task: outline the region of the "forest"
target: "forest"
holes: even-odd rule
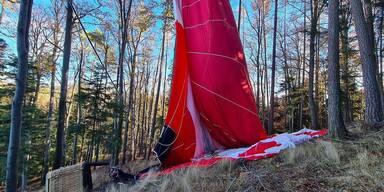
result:
[[[138,160],[150,160],[154,158],[152,151],[161,134],[168,110],[174,67],[176,31],[173,0],[0,0],[0,190],[13,191],[27,191],[30,184],[35,183],[44,186],[48,172],[59,168],[84,162],[109,161],[111,165],[127,165]],[[354,137],[347,128],[357,122],[367,130],[381,130],[384,125],[383,32],[384,0],[226,0],[230,2],[243,48],[251,85],[261,122],[268,135],[295,132],[305,128],[316,130],[328,129],[328,138],[347,141]]]

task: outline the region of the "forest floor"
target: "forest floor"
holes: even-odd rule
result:
[[[206,168],[191,168],[175,171],[174,173],[164,176],[150,176],[133,185],[121,184],[107,184],[102,191],[208,191],[212,192],[221,191],[327,191],[384,191],[384,129],[365,131],[359,125],[349,126],[351,134],[351,138],[345,141],[323,138],[310,141],[295,148],[287,150],[275,157],[256,161],[224,161],[212,167]],[[141,161],[132,166],[136,169],[142,169],[150,163]]]

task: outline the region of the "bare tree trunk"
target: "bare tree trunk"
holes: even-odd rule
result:
[[[72,0],[67,0],[67,14],[65,32],[64,48],[63,55],[63,63],[61,75],[62,75],[60,93],[59,106],[58,123],[56,139],[56,151],[55,160],[53,168],[57,169],[63,166],[65,161],[64,151],[65,143],[64,135],[65,119],[66,114],[67,110],[66,101],[67,97],[68,75],[71,47],[72,34],[73,20]]]
[[[117,75],[118,83],[118,94],[117,101],[119,108],[117,116],[118,116],[117,122],[115,125],[115,137],[114,152],[113,150],[111,165],[119,165],[119,156],[121,148],[122,143],[121,138],[122,129],[124,118],[123,111],[124,113],[124,72],[123,67],[127,42],[128,32],[129,17],[131,12],[132,0],[130,0],[128,6],[128,10],[126,10],[126,0],[119,0],[120,23],[121,43],[119,50],[118,77]]]
[[[375,57],[374,50],[374,46],[370,37],[367,23],[364,17],[363,9],[361,0],[351,0],[351,6],[352,18],[354,22],[356,30],[359,46],[362,63],[363,75],[363,82],[365,93],[365,104],[366,102],[365,119],[366,123],[370,125],[375,125],[378,123],[383,121],[383,113],[378,81],[377,82],[376,69]]]
[[[278,10],[278,0],[275,0],[274,21],[273,45],[272,54],[272,65],[271,84],[270,103],[270,107],[268,125],[268,133],[270,136],[273,132],[274,112],[274,103],[275,91],[274,93],[275,87],[275,81],[276,61],[276,44],[277,26],[278,28],[277,24],[278,14],[277,16]]]
[[[81,130],[82,116],[81,99],[81,93],[82,89],[81,84],[83,68],[83,59],[84,55],[83,46],[81,41],[80,39],[81,47],[80,56],[79,67],[77,87],[77,95],[78,99],[76,108],[77,112],[76,121],[77,130],[75,134],[74,133],[73,144],[73,149],[72,164],[76,164],[77,162],[77,149],[78,137],[78,133],[77,131]]]
[[[43,163],[43,168],[41,180],[41,184],[45,185],[45,179],[48,172],[49,166],[49,150],[51,146],[51,138],[50,140],[51,134],[51,130],[53,126],[53,117],[55,97],[55,84],[56,78],[55,80],[56,70],[56,65],[57,44],[55,43],[56,45],[54,45],[52,52],[51,70],[50,89],[49,105],[48,109],[47,126],[45,134],[44,158]],[[54,33],[54,42],[56,42],[57,42],[57,35],[55,31]]]
[[[340,94],[341,96],[340,85],[340,80],[339,73],[340,75],[339,56],[339,0],[329,0],[328,17],[328,129],[329,129],[328,133],[330,137],[337,138],[344,138],[347,132],[344,123],[342,116],[341,109]]]
[[[316,102],[314,96],[314,83],[315,61],[315,43],[317,31],[318,11],[318,0],[312,0],[311,3],[311,14],[311,20],[310,41],[310,55],[309,68],[308,97],[309,105],[311,120],[311,129],[315,129],[319,128],[318,115]]]
[[[378,70],[378,75],[379,87],[381,91],[381,101],[383,106],[382,107],[384,110],[384,94],[383,75],[383,44],[382,39],[383,39],[382,35],[383,31],[384,9],[384,0],[379,0],[378,4],[379,3],[380,4],[379,9],[379,14],[377,22],[377,41],[376,45],[377,54]]]
[[[143,95],[140,90],[142,90],[143,82],[143,78],[144,76],[142,72],[141,74],[140,81],[138,83],[139,93],[138,102],[137,119],[136,123],[132,126],[136,126],[136,131],[134,139],[135,143],[135,149],[133,151],[133,157],[135,160],[138,150],[139,146],[140,147],[139,143],[140,125],[140,121],[142,105],[142,99]]]
[[[167,18],[165,14],[167,12],[168,8],[169,5],[167,4],[165,9],[164,16],[163,36],[162,39],[162,46],[160,59],[159,74],[158,79],[157,90],[154,107],[154,111],[152,119],[151,130],[149,141],[149,148],[151,148],[154,140],[154,136],[155,132],[157,115],[158,106],[160,91],[162,76],[162,68],[164,56],[165,49],[164,51],[166,38],[167,28]],[[148,150],[147,158],[148,157],[150,156],[150,150]]]
[[[304,21],[303,44],[303,59],[302,78],[302,89],[306,88],[305,87],[305,77],[306,59],[306,43],[307,35],[306,37],[307,31],[307,24],[306,26],[307,20],[307,14],[306,16],[307,8],[307,4],[306,0],[304,0],[304,14],[303,19],[304,17]],[[303,119],[304,101],[304,94],[302,94],[301,97],[300,101],[299,118],[299,129],[302,129],[303,127]]]
[[[166,91],[167,77],[167,69],[168,55],[168,51],[167,53],[168,47],[168,43],[166,43],[165,48],[166,52],[165,50],[165,55],[164,72],[163,85],[162,106],[162,114],[161,112],[162,119],[165,119],[165,109],[166,97],[167,99],[166,95]]]
[[[132,130],[134,127],[134,123],[133,121],[135,117],[134,108],[134,93],[136,90],[134,77],[135,79],[135,75],[137,56],[137,51],[141,37],[141,32],[139,33],[135,44],[132,40],[133,48],[133,54],[131,64],[131,70],[129,75],[130,79],[129,85],[128,106],[128,111],[126,117],[126,127],[124,132],[123,151],[122,164],[126,164],[126,157],[128,138],[128,130],[131,124],[131,126]]]
[[[16,87],[15,94],[13,98],[11,116],[11,124],[7,156],[6,179],[6,192],[13,192],[17,191],[18,172],[19,154],[20,142],[22,123],[22,111],[23,103],[26,87],[26,83],[28,71],[28,61],[29,43],[28,39],[29,35],[29,30],[31,18],[33,0],[21,0],[20,5],[19,18],[17,28],[17,44],[18,62],[18,66],[16,80]]]
[[[238,29],[239,35],[240,33],[241,25],[241,21],[242,7],[242,0],[239,0],[238,9],[238,27],[237,25]]]
[[[141,135],[139,143],[140,148],[139,155],[141,156],[145,155],[144,156],[146,155],[142,153],[144,152],[145,154],[144,137],[146,125],[146,116],[147,108],[148,94],[148,90],[149,74],[150,76],[149,70],[149,66],[148,64],[146,68],[145,83],[144,87],[145,86],[143,102],[142,118],[141,123]]]
[[[266,2],[263,0],[262,3],[262,13],[263,11],[262,18],[263,37],[263,41],[264,47],[263,46],[264,65],[264,81],[263,86],[264,86],[263,90],[264,94],[263,98],[264,100],[264,118],[263,125],[264,123],[266,130],[268,126],[268,124],[267,126],[268,118],[268,111],[267,107],[269,106],[268,93],[269,92],[268,87],[268,73],[267,54],[267,32],[265,23],[266,17],[265,15],[266,11]]]
[[[146,128],[147,128],[146,132],[147,136],[147,144],[145,152],[145,154],[144,154],[146,159],[149,159],[149,156],[146,154],[150,154],[150,152],[151,146],[149,145],[150,141],[150,135],[151,127],[150,123],[152,115],[153,109],[153,104],[155,95],[156,79],[154,79],[151,87],[152,87],[150,96],[150,100],[148,114],[147,124]],[[159,56],[157,65],[156,70],[154,76],[155,77],[159,76],[158,75],[159,68],[160,62],[160,56]]]
[[[344,85],[345,99],[345,103],[342,105],[344,106],[343,113],[343,118],[347,123],[353,121],[352,100],[351,101],[350,88],[350,81],[349,60],[349,44],[348,40],[349,40],[348,34],[349,26],[349,6],[342,6],[341,11],[341,23],[340,21],[341,31],[340,33],[341,37],[341,49],[342,57],[341,66],[343,73],[341,78]]]
[[[285,123],[284,125],[285,127],[287,122],[289,130],[291,130],[290,123],[293,118],[293,116],[291,115],[289,115],[290,105],[290,94],[291,90],[290,89],[291,87],[289,77],[290,76],[289,71],[288,61],[287,48],[287,4],[287,0],[284,0],[284,11],[283,36],[282,48],[283,52],[284,66],[284,73],[285,78],[284,82],[285,86],[286,107],[285,112]]]
[[[39,72],[37,72],[36,77],[36,84],[34,92],[35,92],[33,98],[32,105],[36,105],[36,103],[37,103],[40,91],[41,84],[41,80],[42,76],[41,71]],[[38,69],[36,70],[40,70],[42,69]]]
[[[262,43],[261,36],[261,10],[259,7],[258,12],[258,29],[259,29],[257,33],[258,39],[257,53],[256,60],[256,65],[257,63],[256,70],[257,80],[256,84],[257,84],[256,98],[256,102],[259,106],[260,102],[260,85],[262,80],[260,78],[261,71],[260,68],[260,62],[261,44]],[[260,107],[258,107],[258,112],[260,115]]]

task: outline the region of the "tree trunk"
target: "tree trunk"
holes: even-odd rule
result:
[[[261,44],[262,40],[261,39],[261,10],[259,7],[258,12],[258,29],[259,29],[257,33],[258,39],[257,53],[256,60],[256,71],[257,79],[256,86],[257,84],[256,98],[256,102],[259,106],[260,104],[260,84],[262,84],[261,81],[262,81],[260,77],[261,76],[260,63],[261,63],[260,60]],[[258,114],[260,114],[260,107],[258,107]]]
[[[382,32],[383,34],[384,7],[384,0],[379,0],[378,4],[379,3],[380,4],[379,9],[379,15],[377,21],[377,41],[376,46],[377,54],[378,70],[378,76],[379,86],[381,93],[381,101],[383,106],[382,107],[384,110],[384,94],[383,75],[383,44],[382,39],[383,41]]]
[[[65,161],[64,150],[65,145],[64,132],[65,122],[66,118],[65,118],[67,110],[66,101],[67,97],[68,77],[69,64],[70,60],[71,46],[72,35],[73,19],[73,11],[71,7],[72,0],[67,0],[67,14],[65,32],[64,48],[63,55],[63,63],[61,75],[62,75],[61,79],[61,83],[59,103],[58,123],[56,139],[56,151],[55,160],[53,168],[57,169],[63,166]]]
[[[340,23],[341,29],[340,36],[341,34],[341,49],[342,57],[341,66],[343,72],[341,78],[344,85],[343,88],[345,93],[344,94],[345,100],[343,106],[343,118],[347,123],[353,121],[353,117],[352,104],[350,89],[350,81],[349,60],[349,39],[348,35],[349,25],[348,14],[349,16],[348,9],[350,9],[346,6],[344,6],[340,9],[342,10],[341,14],[342,14]]]
[[[242,0],[239,0],[238,9],[238,27],[237,25],[238,29],[239,34],[240,34],[241,24],[241,20],[242,6]]]
[[[32,105],[36,105],[36,103],[37,103],[40,91],[41,83],[42,74],[41,73],[43,72],[39,71],[42,69],[37,69],[38,71],[36,77],[36,84],[34,92],[35,92],[33,98]]]
[[[152,83],[151,90],[149,106],[147,124],[146,128],[147,140],[147,144],[145,152],[145,154],[144,154],[146,159],[149,159],[149,156],[146,155],[151,153],[150,152],[151,146],[149,145],[150,141],[150,135],[151,127],[150,123],[152,115],[153,109],[153,104],[155,95],[156,79],[154,79]],[[160,61],[160,56],[162,55],[159,55],[159,56],[156,69],[155,72],[154,77],[156,77],[158,76]],[[148,153],[147,151],[148,149]]]
[[[273,132],[274,112],[274,103],[275,91],[274,93],[275,87],[275,81],[276,61],[276,40],[277,30],[278,8],[278,0],[275,0],[274,21],[273,45],[272,54],[272,64],[271,84],[270,103],[270,107],[268,125],[268,133],[270,136]]]
[[[152,116],[151,132],[149,140],[149,148],[151,148],[154,140],[154,136],[155,132],[157,115],[158,105],[160,93],[161,84],[162,76],[162,68],[164,56],[165,49],[164,51],[166,38],[167,29],[166,31],[167,25],[167,18],[165,13],[166,13],[168,9],[168,5],[166,5],[167,7],[165,8],[164,17],[163,35],[162,40],[162,46],[160,60],[159,72],[157,88],[156,96],[155,100],[153,118]],[[150,150],[148,150],[147,158],[148,157],[150,156]]]
[[[21,0],[20,5],[19,18],[17,28],[17,44],[18,64],[16,80],[16,88],[15,93],[13,98],[11,116],[11,123],[9,141],[7,156],[6,179],[6,192],[13,192],[17,191],[17,186],[19,155],[20,142],[22,123],[22,111],[23,101],[25,93],[26,87],[26,83],[28,71],[28,60],[29,44],[28,40],[32,9],[33,0]]]
[[[364,17],[363,9],[361,0],[351,0],[351,7],[352,17],[355,25],[359,46],[360,54],[362,62],[363,80],[363,84],[365,92],[365,102],[366,106],[365,115],[365,120],[367,124],[371,125],[375,125],[378,123],[383,121],[383,114],[379,86],[377,79],[376,72],[376,67],[374,51],[374,47],[370,37],[367,23]]]
[[[304,20],[303,45],[303,57],[302,80],[302,87],[301,87],[304,91],[305,85],[305,77],[306,59],[306,51],[307,27],[307,14],[306,16],[307,8],[307,4],[306,0],[304,0],[304,17],[303,15]],[[301,96],[300,100],[299,119],[299,129],[301,130],[303,127],[303,120],[304,102],[304,93],[302,93]]]
[[[318,129],[319,127],[318,119],[318,115],[315,98],[314,97],[314,83],[315,61],[315,43],[317,31],[318,11],[318,0],[315,0],[311,1],[312,14],[311,19],[310,41],[310,55],[309,68],[308,97],[309,105],[311,120],[311,128],[314,129]]]
[[[340,94],[341,96],[340,85],[340,80],[339,73],[340,75],[339,56],[339,0],[329,0],[328,17],[328,122],[329,136],[333,138],[344,138],[347,132],[344,123],[342,116],[341,109]]]
[[[263,100],[264,106],[264,119],[263,123],[265,128],[267,129],[268,125],[267,126],[268,116],[268,111],[267,106],[269,106],[268,93],[269,92],[268,87],[268,73],[267,54],[267,31],[265,22],[266,18],[266,14],[265,16],[266,10],[266,2],[263,0],[262,3],[263,3],[262,8],[262,13],[263,11],[262,18],[263,37],[263,41],[264,47],[263,46],[264,65],[264,81],[263,86],[264,86],[263,90],[264,96],[263,95],[264,102]]]
[[[53,114],[54,110],[55,94],[55,84],[56,78],[55,80],[56,72],[56,63],[57,45],[57,41],[56,30],[54,33],[54,40],[55,44],[52,51],[52,58],[51,65],[52,65],[51,69],[50,90],[49,105],[48,109],[47,126],[45,134],[44,158],[43,163],[43,168],[41,180],[41,184],[43,185],[45,184],[46,174],[48,173],[49,165],[49,150],[51,146],[51,130],[53,126]],[[57,27],[55,30],[58,29]]]
[[[76,121],[77,130],[75,134],[74,133],[73,144],[73,149],[72,164],[76,164],[77,160],[77,151],[78,135],[78,131],[81,130],[82,117],[81,100],[81,94],[82,89],[81,84],[83,68],[83,60],[84,54],[83,45],[81,40],[80,38],[81,48],[80,54],[79,69],[78,75],[77,90],[77,98],[78,96],[76,110],[77,110]],[[106,53],[105,56],[107,55]]]
[[[133,104],[134,106],[134,98],[135,82],[134,77],[135,79],[135,72],[136,66],[137,54],[138,44],[141,38],[141,33],[138,38],[137,43],[132,46],[134,47],[133,54],[131,64],[131,70],[129,75],[130,77],[129,87],[128,104],[128,109],[126,117],[126,127],[124,132],[123,151],[122,164],[126,164],[126,157],[128,138],[128,129],[130,128],[130,124],[132,129],[134,126],[133,122],[129,122],[134,118],[133,116],[135,115],[133,111],[134,111]]]
[[[121,137],[122,129],[124,118],[123,111],[124,113],[124,72],[123,67],[127,42],[128,34],[128,28],[130,12],[131,12],[132,0],[129,1],[128,10],[126,10],[126,1],[120,1],[119,2],[121,29],[120,27],[121,39],[121,47],[119,47],[118,74],[117,78],[118,80],[118,92],[117,101],[119,109],[117,115],[118,117],[117,122],[115,125],[115,139],[114,150],[112,156],[112,165],[118,165],[119,161],[119,157],[122,141]]]

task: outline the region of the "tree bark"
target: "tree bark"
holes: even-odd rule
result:
[[[29,43],[28,39],[29,35],[29,30],[31,18],[33,0],[21,0],[20,5],[19,18],[17,28],[17,44],[18,64],[16,80],[16,88],[15,93],[13,98],[11,116],[11,124],[7,156],[6,179],[6,192],[17,192],[18,171],[19,155],[20,142],[22,123],[22,111],[23,103],[26,87],[26,83],[28,71],[28,61]]]
[[[343,118],[347,123],[353,121],[353,117],[352,104],[350,89],[350,79],[349,60],[349,56],[350,56],[348,31],[350,27],[349,26],[349,11],[347,6],[342,6],[341,11],[341,20],[340,24],[341,28],[340,30],[341,40],[341,51],[342,55],[341,68],[343,72],[341,78],[344,85],[343,87],[345,100],[343,106]]]
[[[306,13],[307,9],[307,4],[306,0],[304,0],[304,14],[303,16],[304,20],[303,39],[303,58],[302,79],[302,83],[301,87],[304,91],[305,85],[305,77],[306,59],[306,52],[307,26],[307,17]],[[303,127],[303,119],[304,101],[304,93],[302,93],[300,100],[299,119],[299,129],[301,130]]]
[[[131,64],[131,70],[129,76],[130,79],[129,84],[128,106],[128,109],[126,117],[126,127],[124,132],[123,151],[122,164],[126,164],[126,157],[128,138],[128,129],[130,128],[134,128],[134,124],[133,121],[135,113],[134,112],[134,102],[135,82],[135,76],[136,64],[138,48],[141,37],[141,31],[137,39],[135,44],[132,40],[133,48],[133,54]],[[133,34],[132,37],[133,39]]]
[[[363,83],[365,94],[365,102],[366,106],[365,113],[365,120],[367,124],[371,125],[375,125],[383,121],[383,113],[378,81],[377,82],[376,69],[375,57],[374,50],[374,46],[370,37],[367,22],[364,17],[363,9],[361,0],[351,0],[351,6],[352,18],[354,22],[359,45],[359,49],[362,62],[363,79]]]
[[[342,116],[341,109],[340,94],[341,96],[340,85],[340,81],[339,50],[339,0],[329,0],[328,11],[328,129],[329,129],[328,133],[330,137],[335,138],[344,138],[347,132],[344,123]]]
[[[59,101],[58,123],[56,139],[56,149],[55,160],[53,168],[57,169],[63,166],[65,161],[64,150],[65,145],[64,132],[67,108],[66,104],[68,83],[68,74],[70,57],[71,49],[72,34],[73,20],[73,11],[71,7],[72,0],[67,0],[67,14],[66,18],[65,37],[64,43],[63,60],[63,64],[61,74],[62,75],[61,80],[60,96]]]
[[[276,43],[277,27],[278,11],[278,0],[275,0],[274,21],[273,45],[272,54],[272,59],[271,84],[270,103],[270,107],[268,123],[268,133],[270,136],[273,132],[274,113],[274,109],[275,85],[275,81],[276,61]]]
[[[238,27],[237,25],[238,29],[239,34],[240,34],[241,24],[241,16],[242,12],[241,14],[242,10],[242,0],[239,0],[238,9]]]
[[[51,130],[53,126],[53,121],[52,123],[53,117],[54,108],[55,96],[55,84],[56,78],[55,80],[56,72],[56,65],[57,45],[57,35],[58,25],[55,25],[54,39],[55,45],[53,46],[51,62],[51,69],[50,90],[49,105],[48,109],[47,126],[45,134],[44,158],[43,163],[43,169],[41,182],[44,186],[45,182],[46,174],[48,173],[49,165],[49,150],[51,146],[51,138],[50,140],[51,134]]]
[[[166,38],[167,29],[166,31],[167,25],[167,20],[166,13],[168,9],[168,5],[166,5],[167,7],[165,8],[164,17],[163,35],[162,40],[162,46],[160,60],[159,73],[158,80],[157,89],[154,107],[154,111],[152,119],[150,139],[149,144],[149,148],[151,148],[154,140],[154,136],[155,132],[157,115],[159,98],[161,85],[162,75],[162,70],[164,55],[165,49],[164,51]],[[150,150],[148,150],[147,158],[148,157],[150,156]]]
[[[117,81],[118,79],[118,92],[117,101],[119,109],[116,115],[118,116],[117,121],[114,128],[115,134],[115,141],[114,148],[112,156],[112,165],[118,165],[119,161],[119,156],[121,148],[122,142],[121,136],[124,117],[123,113],[124,111],[124,72],[123,67],[127,42],[128,32],[129,17],[131,12],[132,0],[130,0],[128,6],[128,10],[126,10],[126,0],[119,0],[120,23],[121,43],[119,49],[118,72]]]
[[[81,84],[83,68],[83,60],[84,54],[83,45],[81,39],[80,40],[81,48],[80,53],[79,70],[78,74],[77,91],[77,95],[78,99],[76,108],[77,108],[76,122],[77,130],[75,134],[74,133],[73,144],[73,149],[72,164],[76,164],[77,160],[77,150],[78,136],[78,132],[81,128],[82,118],[82,106],[80,102],[81,100],[82,88]],[[107,54],[106,52],[105,57]]]
[[[311,16],[311,20],[310,41],[310,52],[309,71],[308,92],[308,97],[309,105],[311,120],[311,128],[313,129],[317,129],[319,128],[318,115],[316,102],[314,96],[314,83],[315,61],[315,44],[317,32],[318,12],[318,0],[312,0],[311,3],[312,12]]]

